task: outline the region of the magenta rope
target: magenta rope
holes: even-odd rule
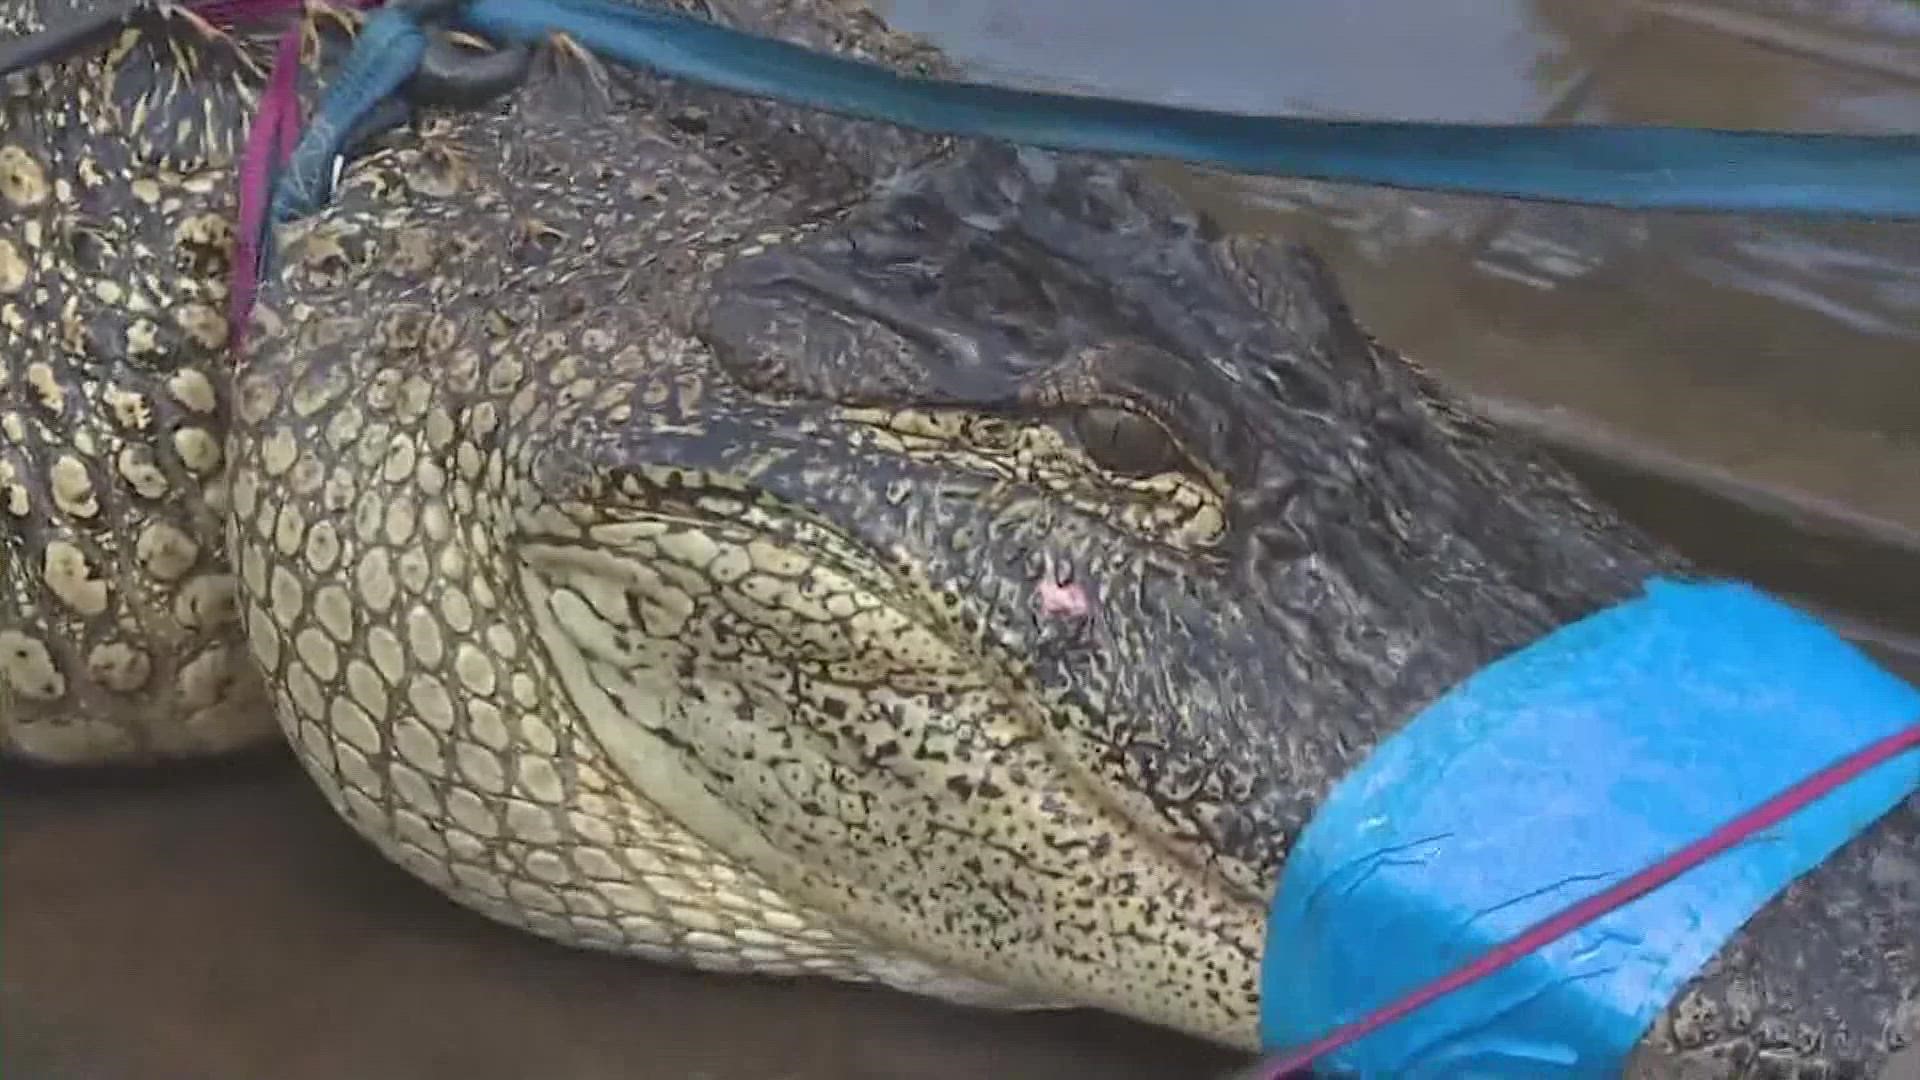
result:
[[[297,144],[301,122],[297,83],[303,25],[296,23],[284,32],[278,44],[269,77],[243,153],[237,176],[239,203],[236,242],[232,255],[229,312],[230,343],[236,351],[244,347],[245,335],[257,294],[273,174],[285,163]],[[307,0],[201,0],[188,6],[198,16],[225,28],[288,11],[304,10]],[[379,5],[383,0],[338,0],[342,5],[363,11]]]
[[[297,83],[303,27],[295,24],[282,35],[260,106],[249,133],[237,175],[239,203],[235,249],[232,258],[229,315],[231,345],[236,351],[244,347],[245,335],[258,289],[263,240],[266,234],[273,171],[284,164],[296,144],[300,119]]]

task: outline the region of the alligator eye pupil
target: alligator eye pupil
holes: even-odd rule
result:
[[[1072,428],[1088,455],[1103,468],[1122,475],[1142,477],[1180,470],[1184,464],[1183,456],[1163,429],[1155,422],[1137,413],[1110,407],[1089,407],[1074,412]]]

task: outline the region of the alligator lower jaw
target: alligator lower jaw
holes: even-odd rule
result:
[[[983,655],[981,641],[937,615],[938,599],[850,537],[810,535],[806,558],[766,538],[791,533],[797,523],[760,521],[750,531],[709,515],[629,515],[596,535],[616,542],[590,550],[563,543],[522,545],[519,588],[535,618],[528,635],[540,643],[582,729],[636,792],[725,861],[749,868],[785,898],[872,944],[864,967],[882,982],[964,1003],[1019,1007],[1094,1006],[1250,1050],[1257,1043],[1256,978],[1265,914],[1262,897],[1244,894],[1126,811],[1127,793],[1111,793],[1056,743],[1044,692]],[[740,590],[715,589],[682,572],[672,552],[711,551],[746,553]],[[800,580],[747,585],[746,567],[807,566]],[[776,619],[771,613],[798,609],[836,619]],[[741,642],[742,616],[762,629],[754,644]],[[915,841],[903,844],[898,831],[910,822]]]

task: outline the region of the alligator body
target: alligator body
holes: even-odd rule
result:
[[[718,970],[860,979],[986,1006],[1097,1006],[1239,1046],[1254,1045],[1264,910],[1292,840],[1332,783],[1424,705],[1487,663],[1636,591],[1679,561],[1596,505],[1556,467],[1453,407],[1426,377],[1361,331],[1310,254],[1216,232],[1128,165],[939,140],[605,71],[564,43],[543,51],[531,86],[500,111],[431,118],[349,165],[333,207],[282,230],[247,354],[229,374],[211,336],[98,363],[31,285],[0,297],[6,361],[7,596],[0,632],[39,643],[8,660],[1,723],[15,752],[70,759],[124,755],[124,739],[25,737],[70,715],[113,731],[179,724],[181,698],[126,693],[87,657],[109,625],[171,674],[211,647],[230,657],[229,703],[264,699],[303,764],[344,819],[396,862],[466,905],[550,939]],[[1725,948],[1644,1040],[1631,1072],[1644,1077],[1870,1076],[1920,1026],[1920,812],[1910,802],[1774,901]],[[709,13],[738,25],[907,67],[938,61],[832,0],[741,0]],[[226,440],[200,485],[149,497],[112,463],[135,440],[108,390],[134,369],[159,443],[190,426]],[[7,134],[53,190],[35,218],[0,219],[0,254],[77,232],[56,188],[86,161]],[[172,248],[149,245],[92,268],[63,253],[34,266],[90,285],[189,281]],[[116,613],[174,606],[195,573],[229,580],[236,623],[190,635]],[[193,515],[191,570],[157,582],[132,529],[161,511]],[[167,392],[197,371],[213,400],[201,413]],[[79,459],[97,507],[75,512],[67,458]],[[166,199],[115,210],[150,231],[169,213]],[[225,209],[225,182],[209,164],[201,206]],[[126,190],[163,168],[128,158]],[[108,598],[90,623],[65,595]]]

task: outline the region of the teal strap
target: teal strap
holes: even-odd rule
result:
[[[313,213],[330,201],[336,167],[356,129],[393,97],[419,67],[428,45],[427,35],[409,8],[389,6],[370,16],[347,60],[329,81],[327,91],[292,154],[274,190],[272,221],[285,222]]]
[[[920,78],[621,0],[470,0],[455,17],[469,29],[500,41],[532,44],[560,31],[610,60],[740,93],[936,133],[996,139],[1057,149],[1179,160],[1244,172],[1625,208],[1920,219],[1920,137],[1727,131],[1645,126],[1516,126],[1332,120],[1244,115]],[[390,9],[374,16],[303,139],[276,196],[276,221],[312,211],[329,197],[332,171],[352,130],[417,70],[428,41],[412,17]]]
[[[459,17],[466,27],[499,40],[534,43],[558,30],[610,60],[734,92],[944,134],[996,139],[1057,149],[1179,160],[1244,172],[1625,208],[1920,218],[1920,137],[1751,132],[1638,126],[1520,126],[1352,121],[1245,115],[910,77],[867,62],[838,57],[623,0],[470,0]]]

